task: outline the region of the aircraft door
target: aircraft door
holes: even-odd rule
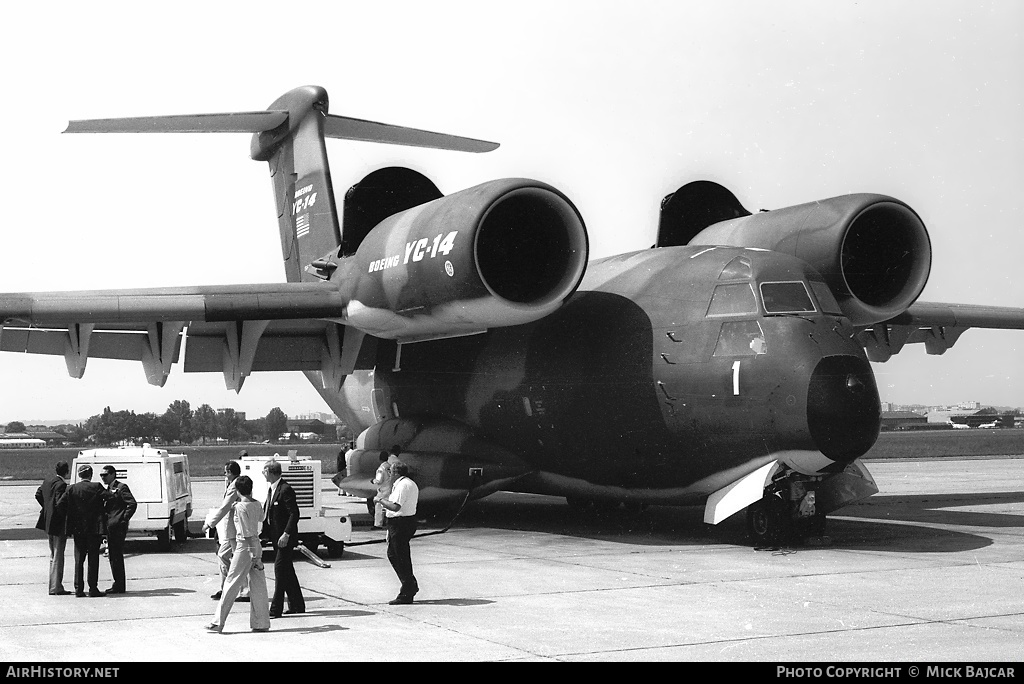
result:
[[[379,422],[388,418],[389,414],[387,395],[384,389],[378,388],[374,388],[371,393],[371,408],[373,413],[374,421]]]

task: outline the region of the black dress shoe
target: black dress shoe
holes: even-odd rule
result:
[[[88,593],[88,597],[102,597],[106,596],[106,592],[96,589],[90,589]]]
[[[290,608],[286,610],[285,609],[284,614],[289,615],[298,614],[302,614],[306,611],[303,609],[294,609]]]
[[[272,619],[280,618],[282,614],[280,613],[271,612],[270,614],[269,612],[269,618]]]
[[[113,594],[122,594],[126,593],[126,588],[111,587],[104,592],[108,595]]]
[[[75,590],[75,596],[80,598],[86,596],[86,593],[83,591],[79,591]]]
[[[217,592],[211,595],[211,599],[216,600],[220,600],[222,595],[222,591],[217,591]]]
[[[390,606],[391,605],[407,605],[413,603],[413,598],[410,596],[403,596],[401,595],[388,602]]]
[[[49,595],[67,595],[72,593],[64,589],[60,589],[60,590],[52,592],[49,592]]]

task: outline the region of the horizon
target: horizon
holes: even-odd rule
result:
[[[978,409],[1020,410],[1024,412],[1024,406],[1016,406],[1000,404],[992,404],[981,401],[969,400],[953,403],[924,403],[914,402],[906,403],[881,400],[880,404],[888,404],[894,407],[918,407],[932,409],[953,408],[965,403],[978,403]],[[27,427],[38,426],[51,427],[57,425],[77,425],[86,421],[90,418],[101,413],[103,409],[99,412],[76,420],[47,418],[20,419],[16,418],[8,420],[0,418],[0,432],[11,422],[21,422]],[[284,412],[290,420],[300,415],[313,414],[329,414],[340,420],[335,414],[328,410],[307,410],[292,414]],[[266,417],[266,412],[253,418],[246,412],[246,420],[253,420]],[[216,407],[211,405],[214,410],[230,409],[233,407]],[[133,410],[111,407],[112,411]],[[148,411],[144,411],[140,413],[154,413]],[[162,412],[155,415],[161,416]]]

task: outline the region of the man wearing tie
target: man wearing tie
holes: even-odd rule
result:
[[[265,478],[270,485],[266,503],[264,526],[275,549],[275,590],[270,605],[270,618],[280,617],[282,613],[295,614],[305,612],[304,600],[292,560],[292,552],[297,544],[297,529],[299,517],[299,510],[294,490],[282,477],[282,466],[275,459],[266,463],[262,471]],[[286,594],[289,608],[284,612],[284,601]]]
[[[74,538],[75,574],[74,578],[75,594],[78,598],[86,596],[85,587],[87,580],[89,589],[88,597],[103,597],[106,593],[98,589],[99,553],[101,538],[105,532],[104,499],[107,492],[101,484],[92,482],[93,470],[90,465],[81,465],[78,470],[80,481],[67,488],[58,501],[58,507],[66,507],[67,515],[67,533]],[[83,571],[87,560],[88,566],[87,574]]]
[[[107,488],[104,500],[104,507],[106,522],[109,563],[114,584],[105,592],[109,594],[121,594],[126,592],[126,577],[124,561],[124,546],[131,516],[137,511],[137,503],[128,486],[116,479],[116,470],[112,465],[106,465],[101,469],[100,477]]]

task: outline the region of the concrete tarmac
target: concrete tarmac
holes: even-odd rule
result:
[[[388,606],[399,586],[381,544],[352,544],[324,570],[295,555],[308,613],[273,620],[270,633],[249,632],[247,604],[235,604],[223,635],[204,632],[216,605],[209,595],[218,589],[214,541],[196,538],[161,554],[154,538],[128,538],[127,549],[128,594],[102,598],[47,595],[48,548],[45,536],[33,528],[39,510],[33,496],[38,482],[0,485],[0,662],[279,661],[589,661],[932,662],[1021,661],[1024,647],[1024,458],[868,462],[882,493],[833,515],[821,545],[755,551],[745,541],[745,522],[739,515],[714,528],[702,524],[702,508],[653,507],[642,514],[619,513],[603,520],[571,510],[560,497],[501,494],[470,504],[448,532],[413,540],[413,559],[421,590],[414,605]],[[325,479],[325,501],[359,518],[352,542],[373,542],[383,533],[368,530],[363,502],[344,497]],[[223,489],[219,481],[194,482],[194,532]],[[451,514],[442,514],[421,524],[421,533],[445,526]],[[69,539],[64,582],[69,591],[73,584],[73,550]],[[110,585],[109,565],[101,558],[100,589]],[[268,564],[268,585],[273,592],[272,565]]]

